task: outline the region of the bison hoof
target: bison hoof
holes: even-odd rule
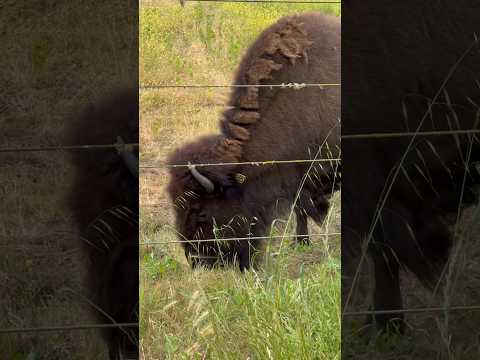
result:
[[[299,245],[311,245],[311,242],[309,237],[307,236],[303,236],[305,237],[297,237],[295,241],[292,245],[295,247]]]
[[[248,271],[250,267],[248,264],[244,264],[240,263],[239,265],[240,271],[241,273],[245,273],[245,271]]]
[[[405,332],[405,324],[402,314],[393,314],[388,316],[382,315],[378,315],[376,318],[376,324],[377,330],[380,334],[393,335],[403,335]]]

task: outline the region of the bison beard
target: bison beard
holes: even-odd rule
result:
[[[349,56],[344,59],[344,78],[348,79],[343,86],[344,105],[342,115],[344,135],[378,133],[398,133],[402,132],[477,129],[480,93],[476,79],[480,73],[480,51],[474,35],[478,30],[478,5],[466,0],[454,2],[442,0],[433,5],[421,2],[374,1],[368,8],[357,2],[349,2],[342,11],[344,27],[343,46],[349,49]],[[342,266],[344,270],[359,262],[361,244],[366,240],[373,260],[375,273],[374,310],[402,310],[399,269],[405,268],[414,273],[426,286],[433,288],[438,282],[449,257],[451,237],[445,215],[477,201],[473,188],[480,180],[473,162],[480,160],[478,135],[417,136],[399,169],[400,162],[412,137],[373,139],[343,139],[343,166],[346,170],[342,180]],[[395,329],[403,331],[403,315],[399,313],[376,314],[375,319],[380,330]],[[350,296],[353,284],[346,281],[342,286],[342,294]],[[377,209],[384,199],[384,205],[374,225]],[[465,169],[469,170],[463,188]],[[398,176],[394,181],[392,175],[398,169]],[[389,193],[384,192],[393,183]],[[436,103],[429,109],[430,102]]]
[[[88,287],[91,300],[99,310],[94,310],[101,323],[138,323],[138,148],[132,149],[122,148],[122,143],[138,143],[138,91],[119,91],[100,104],[92,106],[81,118],[69,127],[67,138],[69,144],[77,145],[92,144],[112,144],[119,140],[119,148],[96,149],[74,152],[75,180],[72,191],[68,199],[68,205],[74,214],[74,218],[82,234],[84,249],[89,261]],[[122,355],[138,359],[138,330],[134,328],[108,328],[103,332],[109,348],[110,359],[120,359]]]
[[[192,265],[201,264],[211,266],[220,258],[229,262],[237,258],[241,271],[250,268],[252,256],[259,248],[260,241],[251,237],[267,236],[274,219],[287,213],[294,204],[297,218],[297,235],[307,235],[297,240],[308,244],[307,216],[320,223],[328,209],[328,196],[339,187],[337,162],[327,162],[307,163],[286,163],[260,166],[236,165],[197,167],[172,167],[168,192],[176,211],[176,227],[187,257],[192,260]],[[250,88],[235,88],[221,122],[221,134],[203,137],[176,150],[168,160],[169,164],[252,162],[339,157],[340,150],[339,126],[340,92],[338,87],[292,89]],[[306,13],[301,15],[285,17],[264,31],[249,49],[240,64],[234,83],[241,85],[296,83],[340,83],[340,19],[317,13]],[[226,238],[232,239],[250,237],[249,241],[241,240],[208,242],[188,241],[201,239]],[[298,188],[302,189],[295,204]]]

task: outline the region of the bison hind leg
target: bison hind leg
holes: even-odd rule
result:
[[[308,220],[307,214],[304,209],[296,206],[295,211],[297,224],[296,227],[296,236],[295,241],[292,245],[309,245],[311,244],[309,236],[308,225],[307,218]]]
[[[404,334],[405,326],[403,313],[400,312],[403,308],[400,286],[400,276],[399,271],[400,264],[398,263],[393,251],[386,249],[381,246],[373,246],[370,251],[374,262],[375,279],[374,300],[374,310],[380,311],[385,310],[401,310],[397,313],[392,312],[376,314],[373,316],[377,327],[377,331],[384,334],[393,334],[397,333]]]
[[[323,194],[313,194],[310,190],[304,189],[301,194],[296,207],[295,206],[295,211],[297,223],[296,230],[296,240],[294,245],[304,244],[302,245],[310,245],[311,243],[309,236],[308,225],[308,217],[312,218],[317,225],[321,226],[328,211],[329,207],[329,203]]]
[[[250,241],[241,240],[237,248],[237,258],[239,266],[240,272],[244,274],[245,270],[249,270],[251,265],[251,248]]]

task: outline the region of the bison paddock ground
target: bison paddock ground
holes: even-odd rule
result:
[[[239,278],[237,270],[207,271],[190,271],[178,244],[145,246],[141,250],[141,349],[143,358],[207,358],[246,359],[250,357],[279,359],[288,358],[339,358],[339,327],[340,265],[339,237],[333,237],[327,242],[315,238],[312,247],[288,252],[270,262],[260,273]],[[148,6],[163,5],[163,9],[141,8],[140,75],[142,84],[228,84],[243,51],[259,32],[284,14],[302,10],[321,9],[338,14],[339,5],[219,4],[212,5],[189,3],[184,9],[173,1],[149,1]],[[380,338],[370,344],[357,335],[366,317],[355,317],[352,328],[345,329],[344,358],[384,359],[389,358],[439,358],[478,359],[478,311],[457,311],[445,316],[440,312],[409,313],[405,316],[410,328],[404,337]],[[141,160],[143,165],[161,162],[169,151],[199,135],[218,131],[218,116],[228,95],[228,89],[176,89],[141,92]],[[478,263],[480,258],[478,208],[467,210],[458,225],[459,232],[450,287],[435,297],[425,290],[408,274],[401,274],[405,308],[441,306],[447,301],[452,305],[480,304]],[[143,170],[141,178],[141,242],[148,242],[176,240],[173,230],[173,217],[163,189],[168,179],[166,168]],[[370,302],[371,280],[367,280],[354,294],[353,301],[357,308],[366,310]],[[334,199],[328,230],[333,232],[339,229],[340,197],[338,193]],[[362,278],[371,279],[368,261],[362,270]],[[327,230],[313,228],[316,233]]]
[[[323,237],[312,236],[313,245],[292,250],[284,246],[280,255],[272,256],[279,250],[279,242],[272,240],[266,250],[264,266],[259,272],[241,276],[236,269],[191,272],[179,243],[141,245],[140,331],[141,335],[141,354],[144,359],[159,358],[226,359],[269,358],[280,359],[299,358],[340,359],[340,236]],[[163,8],[142,7],[140,18],[140,75],[142,84],[229,84],[243,52],[263,29],[285,14],[315,9],[338,14],[339,5],[218,4],[212,5],[190,3],[183,9],[174,1],[148,2]],[[153,165],[161,163],[172,149],[202,134],[218,132],[219,116],[227,99],[229,89],[190,89],[170,88],[153,91],[142,91],[140,97],[141,165]],[[141,214],[141,243],[177,241],[173,227],[173,214],[165,192],[167,169],[160,167],[152,169],[142,169],[140,178]],[[311,233],[340,232],[340,194],[335,194],[326,224],[321,228],[311,225]],[[281,234],[282,227],[280,223],[274,235]]]

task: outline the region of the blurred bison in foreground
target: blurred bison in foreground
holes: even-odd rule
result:
[[[125,144],[138,143],[138,91],[134,90],[118,92],[102,102],[94,105],[68,129],[67,142],[73,145],[105,145],[119,143],[117,148],[110,147],[99,149],[76,150],[72,151],[75,173],[73,188],[68,200],[68,204],[80,229],[89,264],[88,282],[90,299],[98,308],[94,309],[101,323],[138,323],[138,147],[128,148]],[[110,359],[131,358],[138,358],[138,327],[130,328],[108,328],[103,331],[109,347]]]
[[[257,166],[225,163],[276,161],[304,159],[332,159],[340,156],[340,87],[306,87],[299,90],[262,87],[238,87],[234,89],[221,123],[222,134],[206,136],[175,151],[168,160],[169,164],[185,166],[172,168],[168,192],[176,211],[176,227],[187,256],[193,264],[213,265],[220,258],[227,262],[237,259],[241,272],[251,267],[251,254],[259,249],[260,241],[253,238],[267,235],[274,220],[290,211],[293,204],[297,218],[297,235],[306,235],[298,241],[308,242],[307,216],[321,224],[329,206],[328,196],[339,187],[339,169],[337,161],[284,163]],[[314,12],[283,18],[263,32],[249,49],[240,64],[234,83],[240,85],[278,84],[287,83],[340,84],[340,19]],[[246,238],[250,240],[197,242],[191,240]],[[225,165],[205,166],[188,164],[222,163]]]
[[[342,12],[342,22],[347,30],[343,35],[343,46],[349,48],[349,56],[344,58],[343,112],[343,166],[345,173],[342,179],[342,269],[352,268],[360,259],[362,245],[367,245],[374,264],[375,274],[374,310],[394,310],[393,312],[376,314],[375,319],[380,330],[395,329],[403,331],[404,324],[402,312],[394,312],[403,308],[400,286],[400,268],[409,270],[428,287],[434,289],[446,267],[452,243],[446,215],[475,203],[477,199],[473,188],[480,180],[474,163],[480,161],[479,133],[447,135],[391,136],[373,138],[348,138],[354,134],[423,132],[479,129],[480,91],[478,80],[480,73],[480,50],[477,37],[479,28],[478,15],[480,7],[472,1],[464,0],[453,2],[444,0],[436,1],[434,6],[425,2],[397,2],[391,1],[374,1],[369,7],[353,2],[346,4]],[[350,308],[353,283],[345,282],[342,288],[345,308]]]

